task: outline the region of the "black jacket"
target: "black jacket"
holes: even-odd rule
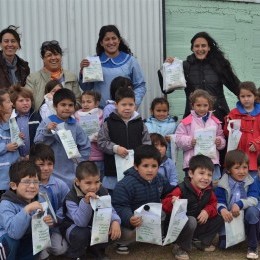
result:
[[[16,55],[17,59],[17,66],[16,75],[18,79],[20,84],[23,86],[25,86],[27,77],[30,73],[30,69],[28,63]],[[6,88],[8,89],[12,84],[9,78],[8,73],[8,69],[6,65],[5,61],[3,57],[3,53],[4,52],[0,51],[0,88],[2,89]]]
[[[220,76],[212,67],[208,59],[200,60],[197,59],[193,53],[192,55],[188,56],[186,61],[184,61],[183,65],[185,77],[187,82],[187,87],[185,88],[186,100],[186,105],[184,117],[185,117],[189,114],[191,109],[190,104],[189,97],[192,92],[197,89],[202,89],[208,91],[215,99],[214,115],[222,122],[224,122],[224,118],[229,112],[229,108],[224,94],[223,85],[225,85],[230,91],[236,95],[238,95],[239,91],[239,80],[236,76],[235,79],[232,75],[228,75],[224,70]]]

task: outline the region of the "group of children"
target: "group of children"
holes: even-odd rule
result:
[[[251,82],[241,83],[237,108],[231,111],[224,125],[224,132],[220,121],[212,113],[214,99],[205,91],[196,89],[190,98],[192,109],[191,114],[177,125],[177,118],[169,115],[169,102],[164,98],[155,98],[151,105],[151,116],[144,122],[136,110],[135,97],[131,83],[128,79],[119,76],[111,82],[111,97],[103,111],[99,108],[100,94],[93,91],[82,92],[81,109],[75,111],[78,105],[74,93],[53,81],[46,85],[45,98],[39,112],[33,110],[33,97],[30,91],[19,86],[12,86],[10,93],[0,89],[0,160],[1,176],[0,187],[2,196],[0,206],[0,239],[8,259],[33,259],[30,224],[32,215],[36,210],[42,210],[43,194],[47,194],[57,217],[57,224],[49,214],[44,220],[50,226],[51,246],[39,254],[40,259],[47,259],[49,254],[58,255],[64,254],[71,259],[90,257],[105,259],[105,250],[107,243],[90,246],[93,212],[89,199],[111,194],[113,209],[109,234],[111,239],[117,241],[117,254],[129,254],[129,244],[135,240],[135,228],[142,224],[142,219],[134,215],[134,211],[144,204],[154,202],[162,203],[162,218],[165,234],[169,222],[169,218],[175,201],[180,198],[188,199],[187,214],[188,220],[174,244],[173,253],[177,260],[188,260],[192,245],[203,251],[214,251],[213,240],[219,233],[219,248],[225,248],[226,240],[224,222],[230,222],[244,210],[248,245],[247,259],[258,259],[259,212],[258,201],[260,194],[260,180],[257,174],[260,164],[259,149],[260,138],[259,105],[256,101],[257,93],[255,85]],[[233,119],[240,119],[242,135],[237,149],[227,152],[224,163],[225,171],[221,171],[218,151],[226,147],[227,122]],[[197,130],[211,128],[214,133],[212,158],[196,153],[195,148],[199,142],[195,134]],[[69,159],[58,132],[64,129],[70,131],[81,157]],[[124,178],[117,183],[117,172],[114,154],[124,158],[134,149],[134,166],[124,172]],[[183,168],[185,172],[185,179],[178,184],[178,176],[175,163],[171,158],[171,151],[172,140],[184,153]],[[24,145],[19,146],[12,139],[9,122],[11,114],[15,116]]]

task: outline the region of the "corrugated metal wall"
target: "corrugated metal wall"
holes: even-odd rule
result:
[[[91,54],[95,54],[95,48],[99,30],[103,25],[110,24],[115,24],[119,29],[121,34],[128,43],[132,51],[137,58],[143,69],[146,78],[148,90],[144,101],[141,108],[141,112],[144,117],[148,116],[150,103],[153,98],[161,95],[158,85],[157,73],[156,72],[162,61],[162,0],[0,0],[0,30],[11,24],[20,26],[19,30],[22,34],[22,49],[18,54],[30,63],[31,71],[39,70],[42,66],[39,49],[43,41],[55,39],[59,41],[64,51],[63,66],[78,74],[80,61],[86,56]]]

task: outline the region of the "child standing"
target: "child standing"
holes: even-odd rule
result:
[[[231,110],[226,119],[224,130],[225,135],[228,136],[228,131],[227,129],[228,121],[233,119],[237,119],[241,120],[241,124],[240,131],[243,132],[238,145],[238,149],[242,150],[248,155],[249,159],[249,171],[252,177],[257,176],[257,157],[260,152],[260,103],[255,102],[258,93],[255,84],[252,82],[241,82],[239,88],[239,94],[238,96],[239,100],[236,105],[235,109]]]
[[[89,139],[91,143],[91,148],[90,153],[89,160],[95,162],[100,170],[101,180],[102,181],[104,175],[104,171],[103,152],[99,148],[97,144],[97,140],[98,132],[103,121],[103,111],[98,107],[101,99],[101,96],[99,92],[89,90],[82,93],[81,99],[81,103],[82,109],[76,111],[75,116],[77,122],[81,125]]]
[[[167,157],[166,155],[167,143],[165,139],[162,135],[155,133],[151,133],[150,136],[152,144],[153,145],[158,149],[161,155],[161,162],[158,171],[158,173],[166,178],[172,186],[177,186],[178,182],[178,175],[177,171],[176,166],[172,159]]]
[[[174,134],[175,131],[177,126],[177,117],[173,117],[169,115],[169,104],[168,100],[162,97],[158,98],[156,98],[152,101],[150,110],[151,114],[151,116],[146,120],[145,125],[147,126],[149,134],[150,133],[157,133],[162,135],[166,140],[168,144],[167,147],[167,151],[166,153],[167,157],[171,158],[170,145],[170,136],[168,135]]]
[[[203,155],[196,155],[191,158],[189,162],[189,172],[188,170],[189,177],[186,177],[182,183],[163,199],[162,203],[163,205],[163,209],[166,214],[171,214],[176,199],[180,198],[188,200],[187,210],[187,214],[192,220],[192,224],[193,224],[191,233],[189,237],[180,236],[177,240],[177,245],[174,252],[175,258],[179,260],[185,259],[189,259],[188,253],[192,247],[192,237],[194,246],[201,250],[209,252],[215,250],[215,246],[212,245],[212,241],[222,226],[224,222],[217,212],[217,199],[212,189],[211,184],[214,168],[212,161],[207,157]]]
[[[132,89],[128,88],[120,88],[116,93],[115,101],[116,103],[116,113],[113,112],[102,125],[98,135],[98,144],[101,149],[104,153],[104,177],[103,182],[104,187],[112,192],[117,182],[117,175],[115,163],[114,154],[117,154],[123,158],[127,156],[129,149],[134,149],[142,144],[149,144],[151,143],[149,135],[147,129],[138,113],[135,110],[135,95]]]
[[[18,160],[19,156],[18,147],[17,143],[12,143],[11,140],[10,134],[9,119],[11,115],[12,111],[12,105],[13,105],[10,99],[10,97],[7,91],[5,90],[0,90],[0,173],[1,171],[0,178],[0,197],[5,191],[9,189],[9,174],[8,176],[9,169],[11,164]]]
[[[29,159],[33,162],[40,168],[41,172],[40,184],[39,188],[40,194],[40,199],[44,200],[41,193],[47,194],[55,213],[57,217],[58,223],[55,223],[55,226],[50,230],[51,234],[51,247],[47,248],[47,250],[43,250],[40,255],[40,259],[46,259],[50,254],[55,255],[61,255],[65,253],[68,247],[65,239],[63,239],[58,229],[59,225],[63,219],[63,202],[65,198],[69,191],[69,189],[66,183],[60,179],[52,175],[54,167],[55,160],[54,153],[50,146],[42,143],[36,143],[30,150],[30,154]]]
[[[94,162],[86,161],[81,163],[77,166],[76,173],[76,178],[73,186],[66,198],[64,204],[64,208],[65,218],[62,224],[61,230],[68,242],[70,246],[66,254],[69,257],[75,259],[78,257],[85,257],[86,249],[87,247],[87,253],[92,253],[95,259],[103,259],[105,256],[105,250],[107,243],[90,246],[91,234],[91,229],[93,218],[93,210],[90,204],[90,198],[94,199],[98,196],[103,196],[108,194],[106,190],[101,186],[99,170],[98,169]],[[121,231],[120,226],[121,220],[114,210],[112,210],[112,214],[110,228],[110,236],[113,241],[121,237]]]
[[[40,169],[33,162],[27,161],[21,161],[13,164],[10,168],[10,189],[3,194],[0,205],[0,241],[3,245],[8,259],[33,259],[32,236],[31,225],[32,215],[38,210],[43,210],[42,206],[37,200],[36,202],[39,189]],[[53,225],[53,221],[50,215],[46,215],[43,219],[47,225],[51,226]]]
[[[194,147],[196,144],[196,140],[194,136],[196,130],[201,129],[205,129],[210,127],[214,127],[216,132],[216,137],[215,141],[216,147],[216,155],[212,160],[214,164],[213,183],[219,179],[221,175],[219,164],[219,154],[218,150],[224,149],[226,143],[220,121],[214,116],[210,110],[213,108],[213,99],[207,91],[201,90],[195,90],[190,96],[190,100],[192,107],[191,114],[182,120],[178,126],[175,133],[176,135],[176,142],[177,146],[183,150],[184,155],[183,166],[186,176],[188,172],[189,166],[189,161],[194,154]]]
[[[61,83],[57,80],[52,80],[48,82],[45,87],[45,91],[44,100],[39,110],[39,112],[41,116],[42,119],[44,119],[53,114],[56,114],[56,112],[53,106],[53,96],[57,90],[61,89],[63,87]]]
[[[90,143],[88,138],[85,134],[83,129],[78,125],[76,121],[72,116],[74,114],[76,102],[76,98],[74,94],[71,90],[63,88],[57,91],[54,95],[53,100],[53,104],[56,111],[58,115],[52,115],[42,121],[37,130],[36,135],[34,139],[35,143],[42,142],[46,144],[50,145],[54,152],[55,156],[55,163],[53,175],[61,179],[70,187],[73,185],[73,181],[75,177],[76,162],[72,159],[68,159],[67,155],[60,139],[58,135],[55,130],[59,129],[59,127],[63,127],[67,130],[70,130],[72,134],[74,140],[80,153],[81,157],[76,159],[80,161],[88,159],[90,151]]]
[[[111,100],[107,100],[106,103],[106,105],[103,110],[103,118],[104,122],[105,120],[111,113],[116,111],[115,98],[115,94],[118,89],[122,87],[125,87],[133,89],[133,85],[131,80],[128,78],[120,76],[118,76],[112,80],[110,87],[110,94]]]
[[[225,222],[230,222],[240,214],[240,210],[245,210],[244,218],[247,236],[248,246],[247,259],[258,259],[258,247],[259,225],[259,211],[257,208],[257,196],[258,198],[257,188],[253,178],[248,174],[249,160],[247,155],[243,151],[237,150],[233,150],[228,152],[227,153],[225,159],[225,167],[226,171],[220,180],[215,191],[218,201],[218,212],[223,218]],[[220,240],[219,244],[220,248],[225,248],[226,242],[224,227],[220,235]]]
[[[158,174],[158,168],[161,160],[161,156],[158,150],[153,145],[141,145],[135,149],[134,158],[134,166],[125,172],[125,176],[122,180],[118,182],[113,192],[112,201],[113,206],[120,217],[122,222],[122,235],[117,248],[117,254],[129,254],[128,246],[130,243],[135,241],[136,235],[135,228],[140,226],[142,222],[141,217],[134,216],[134,211],[141,206],[147,203],[155,202],[156,203],[160,203],[161,198],[171,191],[172,187],[164,177]]]
[[[41,118],[38,112],[34,110],[34,103],[33,94],[30,90],[19,85],[13,85],[10,89],[10,98],[12,102],[15,109],[16,120],[19,127],[21,133],[20,136],[24,141],[24,145],[20,146],[18,149],[21,157],[28,159],[30,148],[33,144],[33,142],[36,132],[37,128],[41,122]]]

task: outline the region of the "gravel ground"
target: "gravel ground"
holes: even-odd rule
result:
[[[172,245],[164,246],[165,247],[160,246],[142,243],[134,243],[129,247],[130,251],[130,255],[118,255],[115,251],[115,246],[111,245],[107,248],[106,252],[110,260],[119,260],[123,259],[126,260],[169,260],[174,259],[172,252]],[[216,251],[212,252],[202,252],[194,248],[190,254],[190,260],[220,260],[224,259],[231,260],[239,260],[246,259],[246,252],[247,250],[246,243],[244,242],[225,250],[220,250],[216,249]],[[52,257],[51,260],[67,260],[68,258],[60,256],[61,257]]]

